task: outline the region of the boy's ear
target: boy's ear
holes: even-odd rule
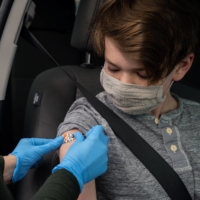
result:
[[[177,66],[175,70],[175,72],[173,76],[173,80],[176,81],[178,81],[182,79],[191,67],[194,59],[194,53],[191,53],[187,55]]]

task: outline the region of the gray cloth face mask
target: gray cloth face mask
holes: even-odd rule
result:
[[[126,84],[114,78],[106,73],[104,67],[101,71],[100,77],[100,81],[110,100],[116,107],[125,113],[133,115],[145,114],[148,113],[154,109],[161,103],[165,101],[167,92],[168,92],[173,82],[170,85],[166,93],[163,96],[163,85],[166,81],[170,75],[166,78],[162,85],[154,86],[143,86],[135,84]]]

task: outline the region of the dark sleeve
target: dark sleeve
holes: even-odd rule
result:
[[[44,184],[40,189],[35,195],[32,199],[33,200],[42,200],[46,199],[57,200],[77,200],[78,197],[80,193],[80,187],[78,182],[74,175],[72,174],[68,171],[64,169],[59,169],[61,170],[58,170],[49,177]]]
[[[4,160],[2,156],[0,156],[0,199],[5,200],[3,199],[8,200],[13,200],[13,198],[9,190],[5,184],[3,178],[4,164]]]

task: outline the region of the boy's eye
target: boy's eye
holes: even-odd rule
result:
[[[136,72],[138,76],[142,79],[146,80],[151,76],[145,75],[143,75],[138,72]],[[119,69],[111,68],[108,66],[107,65],[107,70],[112,73],[115,73],[119,71]]]
[[[141,75],[138,71],[137,74],[141,79],[145,79],[145,80],[149,78],[149,76],[145,75]]]
[[[120,70],[116,69],[113,69],[108,66],[107,67],[108,71],[112,72],[110,73],[114,73]]]

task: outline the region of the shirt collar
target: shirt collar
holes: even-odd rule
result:
[[[170,94],[177,100],[179,106],[178,108],[167,113],[161,115],[160,119],[162,118],[166,120],[170,120],[179,116],[179,114],[180,116],[183,110],[183,102],[181,98],[175,94],[173,93]],[[150,120],[154,120],[155,118],[156,117],[150,114],[141,114],[143,115],[138,115],[137,117]]]

